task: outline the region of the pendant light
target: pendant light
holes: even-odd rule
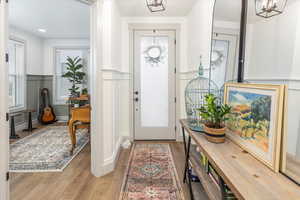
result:
[[[255,0],[256,14],[257,15],[264,18],[269,18],[283,13],[284,10],[287,2],[287,0]]]
[[[146,0],[147,5],[148,9],[152,12],[158,12],[165,11],[166,9],[165,4],[165,0]]]

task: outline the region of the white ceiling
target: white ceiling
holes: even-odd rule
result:
[[[10,25],[32,33],[45,38],[85,38],[89,37],[89,6],[85,4],[78,2],[74,0],[10,0],[9,13],[9,19]],[[40,28],[48,30],[46,33],[41,33],[37,30]]]
[[[148,16],[170,16],[168,17],[175,16],[186,16],[189,12],[197,0],[166,0],[166,11],[162,12],[155,13],[151,13],[148,9],[146,5],[146,0],[116,0],[119,5],[120,10],[122,15],[125,16],[134,17],[139,16],[143,17]]]

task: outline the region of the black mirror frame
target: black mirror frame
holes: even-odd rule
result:
[[[240,83],[244,82],[244,75],[245,57],[245,52],[246,38],[247,20],[248,2],[248,0],[242,0],[241,16],[240,29],[240,36],[239,49],[239,53],[238,72],[238,80],[236,80]]]

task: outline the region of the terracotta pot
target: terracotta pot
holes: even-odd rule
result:
[[[205,136],[208,141],[214,143],[224,143],[225,141],[225,135],[226,127],[218,129],[215,128],[211,128],[205,125],[204,126]]]

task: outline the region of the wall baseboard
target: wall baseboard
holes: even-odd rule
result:
[[[60,122],[67,122],[69,119],[69,117],[67,116],[56,116],[57,120]]]
[[[113,171],[114,170],[116,165],[119,158],[119,156],[121,149],[121,145],[124,140],[124,139],[121,135],[119,139],[119,140],[116,145],[116,149],[115,149],[113,154],[110,158],[106,159],[105,160],[103,166],[103,174],[107,174]]]

